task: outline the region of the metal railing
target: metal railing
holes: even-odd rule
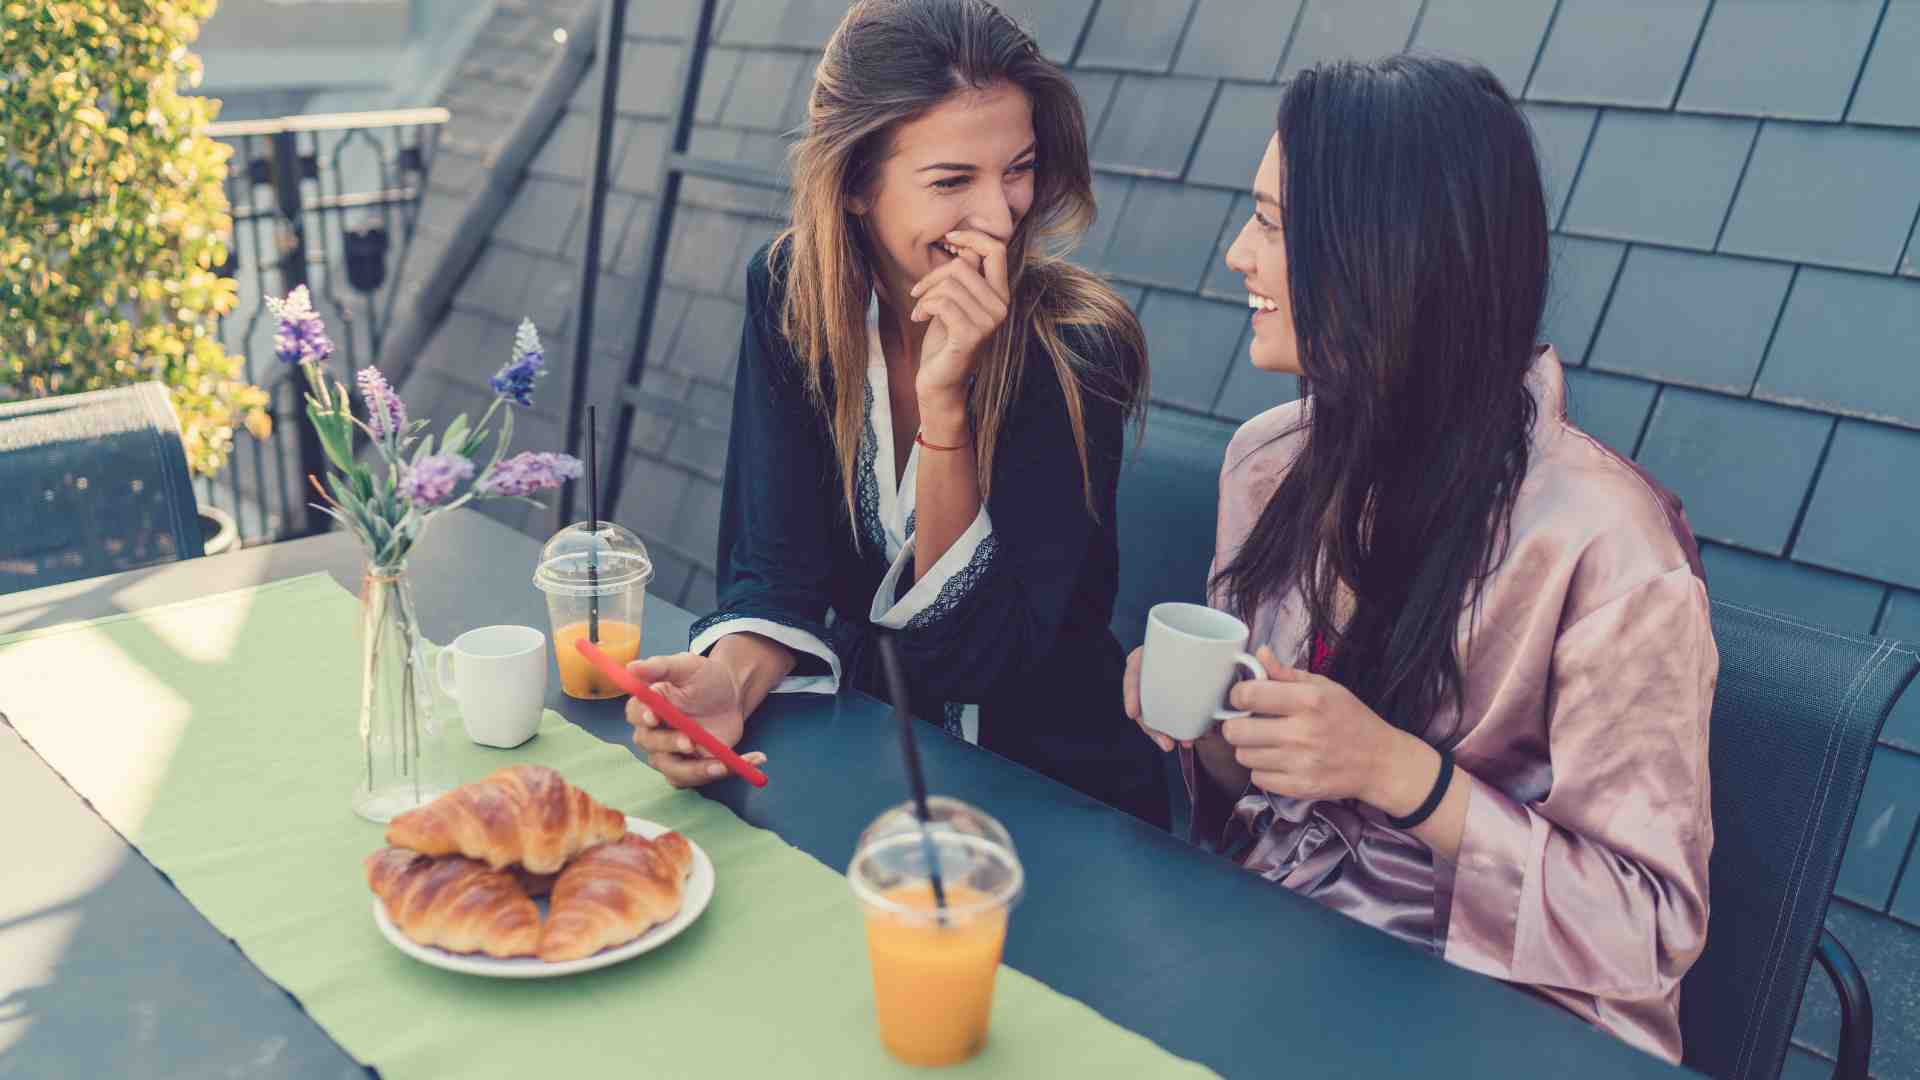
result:
[[[638,327],[620,393],[609,461],[625,463],[638,408],[647,402],[642,386],[649,344],[653,334],[683,178],[694,177],[765,190],[786,191],[786,178],[772,172],[730,162],[699,157],[690,153],[696,106],[713,35],[718,0],[698,0],[687,36],[688,47],[681,64],[678,91],[667,127],[671,137],[661,164],[640,289]],[[615,121],[627,0],[611,0],[605,6],[600,31],[597,137],[592,149],[588,229],[581,264],[576,317],[575,352],[565,440],[570,452],[580,453],[588,371],[593,361],[591,334],[600,266],[599,245],[608,186],[608,156]],[[606,469],[600,506],[616,506],[628,469],[623,466]],[[555,510],[559,527],[573,521],[576,483],[563,489]]]
[[[235,279],[240,303],[219,325],[222,345],[244,358],[246,379],[268,392],[272,432],[263,440],[236,428],[231,462],[220,476],[197,481],[198,499],[235,517],[243,542],[267,542],[321,531],[327,520],[308,508],[308,475],[324,475],[324,456],[304,413],[304,381],[273,357],[273,320],[264,300],[306,284],[336,346],[335,371],[351,376],[378,356],[406,271],[440,128],[451,116],[444,108],[426,108],[214,123],[208,134],[234,147],[226,185],[234,229],[222,275]]]

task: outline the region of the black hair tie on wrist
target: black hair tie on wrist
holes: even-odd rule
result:
[[[1399,818],[1388,816],[1388,824],[1395,829],[1404,831],[1416,828],[1430,818],[1440,805],[1449,789],[1455,767],[1453,755],[1449,750],[1439,749],[1441,764],[1435,784],[1423,803],[1408,816]]]

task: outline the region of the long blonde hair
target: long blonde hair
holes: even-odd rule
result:
[[[870,192],[897,130],[956,93],[1006,82],[1019,87],[1032,101],[1038,160],[1033,204],[1008,245],[1010,312],[976,371],[970,399],[981,493],[988,495],[998,435],[1019,392],[1029,340],[1039,339],[1062,388],[1080,461],[1088,509],[1096,514],[1085,425],[1085,396],[1090,393],[1118,404],[1137,422],[1143,418],[1147,379],[1145,336],[1128,305],[1102,279],[1065,261],[1064,255],[1095,219],[1084,112],[1073,83],[1010,18],[985,0],[859,0],[849,10],[828,44],[810,93],[807,129],[792,151],[791,224],[775,242],[772,266],[785,268],[783,332],[804,370],[804,384],[830,424],[849,515],[856,516],[859,453],[865,427],[866,314],[876,280],[851,201]],[[1065,332],[1076,327],[1093,350],[1116,361],[1103,366],[1076,351]]]

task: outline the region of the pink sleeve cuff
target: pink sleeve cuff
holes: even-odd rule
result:
[[[1451,963],[1498,978],[1511,979],[1523,890],[1529,887],[1525,869],[1536,862],[1533,853],[1541,841],[1535,834],[1547,824],[1507,795],[1463,770],[1456,775],[1469,783],[1469,801],[1461,845],[1451,876],[1452,884],[1444,956]]]

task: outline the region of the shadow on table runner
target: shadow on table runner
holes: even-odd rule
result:
[[[0,707],[22,737],[265,973],[294,996],[343,1049],[389,1078],[554,1075],[728,1076],[767,1073],[843,1077],[908,1074],[883,1054],[874,1035],[862,930],[841,876],[770,832],[747,825],[718,803],[673,789],[630,755],[548,712],[535,739],[511,752],[478,747],[448,718],[440,735],[460,783],[522,760],[550,765],[610,806],[678,828],[706,849],[717,867],[717,894],[705,915],[672,944],[620,965],[558,980],[492,980],[440,971],[405,958],[375,930],[360,859],[382,845],[381,828],[354,816],[348,806],[357,761],[355,599],[327,577],[318,574],[125,615],[0,638]],[[1003,968],[988,1051],[952,1075],[1116,1076],[1210,1075],[1026,976]]]

